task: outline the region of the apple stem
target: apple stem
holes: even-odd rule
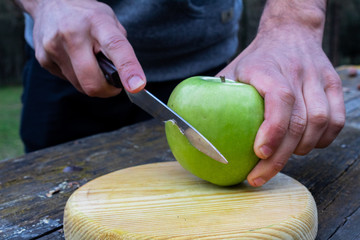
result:
[[[220,76],[221,82],[223,82],[224,84],[225,80],[225,76]]]

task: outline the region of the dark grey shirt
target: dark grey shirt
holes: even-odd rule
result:
[[[235,54],[238,44],[237,36],[242,7],[242,0],[109,0],[104,2],[112,7],[120,22],[126,29],[128,39],[135,51],[137,57],[145,72],[148,81],[163,81],[183,78],[187,76],[195,75],[225,63]],[[25,39],[33,47],[32,32],[33,24],[31,16],[25,15],[26,19]]]

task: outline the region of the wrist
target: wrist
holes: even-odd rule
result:
[[[325,16],[326,0],[305,0],[297,2],[290,0],[268,0],[261,18],[258,30],[258,34],[262,35],[266,33],[266,35],[270,32],[295,32],[293,31],[311,33],[311,35],[320,41],[322,40],[323,31],[325,22]]]
[[[35,11],[39,4],[40,0],[15,0],[16,5],[20,7],[22,11],[26,12],[27,13],[32,16],[34,15]]]

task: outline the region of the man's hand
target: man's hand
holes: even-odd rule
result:
[[[124,87],[130,92],[136,92],[140,90],[145,86],[146,80],[144,73],[130,44],[126,38],[126,32],[122,25],[120,24],[111,8],[103,3],[91,0],[78,0],[74,1],[64,0],[46,0],[36,1],[18,0],[22,6],[34,19],[34,31],[33,35],[36,58],[42,66],[52,73],[70,81],[78,90],[90,96],[103,97],[110,97],[118,94],[121,90],[109,85],[106,81],[96,61],[95,54],[101,51],[113,62],[117,69]]]
[[[262,159],[248,176],[248,182],[254,186],[261,186],[282,170],[292,153],[303,155],[308,153],[314,148],[322,148],[328,146],[336,137],[344,125],[345,121],[345,110],[341,82],[339,77],[321,48],[323,30],[325,15],[325,2],[310,0],[303,1],[287,0],[269,0],[264,11],[256,38],[237,58],[218,74],[253,85],[265,99],[265,119],[257,134],[254,146],[254,150],[258,157]]]

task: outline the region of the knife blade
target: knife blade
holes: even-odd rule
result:
[[[100,52],[96,56],[97,60],[102,71],[108,83],[118,88],[124,89],[130,100],[132,102],[141,108],[155,118],[161,121],[165,122],[170,121],[178,127],[181,132],[195,148],[215,160],[222,163],[227,164],[228,162],[224,156],[212,145],[210,141],[206,139],[203,135],[190,124],[180,116],[174,111],[153,95],[148,91],[144,89],[135,94],[126,91],[126,90],[122,85],[120,78],[114,65],[104,54]]]

